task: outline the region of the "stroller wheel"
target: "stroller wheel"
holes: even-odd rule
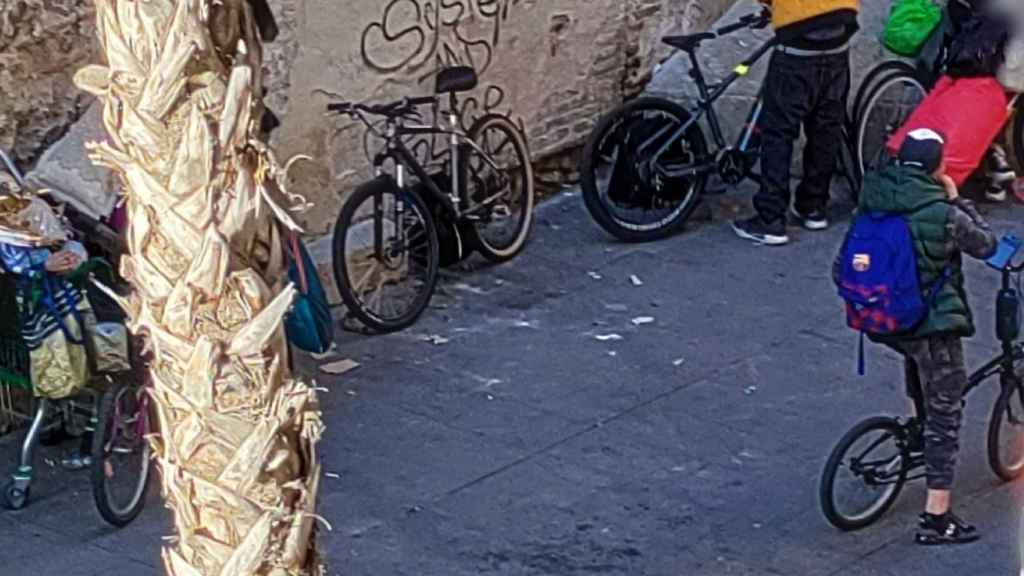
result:
[[[12,479],[5,483],[0,491],[0,503],[5,508],[12,510],[22,510],[26,505],[30,495],[30,487],[19,488]]]

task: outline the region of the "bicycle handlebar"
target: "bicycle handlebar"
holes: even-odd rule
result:
[[[370,105],[347,102],[328,104],[326,108],[330,112],[341,114],[355,114],[361,112],[391,118],[401,117],[415,111],[415,107],[437,103],[437,97],[420,97],[406,98],[383,105]]]
[[[766,7],[760,12],[755,14],[748,14],[735,23],[724,26],[716,30],[716,35],[721,36],[727,35],[742,29],[762,29],[768,26],[771,21],[771,10]]]

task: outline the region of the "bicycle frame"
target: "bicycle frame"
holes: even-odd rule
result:
[[[439,125],[404,125],[400,121],[388,128],[384,136],[388,143],[387,149],[374,156],[374,167],[378,176],[382,175],[384,165],[389,159],[395,161],[397,168],[397,184],[400,190],[405,187],[405,169],[411,171],[443,208],[451,218],[460,219],[472,214],[473,209],[465,210],[460,206],[468,203],[466,175],[464,171],[463,146],[472,147],[495,171],[499,169],[496,162],[476,143],[465,132],[458,128],[458,118],[452,111],[445,114],[450,127],[446,128]],[[421,135],[443,135],[449,137],[449,143],[451,156],[450,169],[451,192],[445,194],[403,141],[403,136],[419,136]],[[491,198],[480,201],[480,207],[486,206]]]
[[[690,177],[713,171],[715,167],[715,161],[708,162],[698,165],[691,165],[671,170],[662,169],[658,162],[674,143],[684,136],[692,126],[706,116],[716,146],[720,149],[728,147],[714,104],[737,80],[749,74],[751,67],[759,61],[778,44],[777,39],[773,38],[763,44],[750,56],[734,68],[732,72],[718,84],[712,86],[708,85],[695,51],[688,52],[691,64],[689,75],[696,83],[699,94],[699,99],[695,106],[690,109],[691,116],[655,153],[649,161],[658,173],[667,178]],[[742,152],[747,150],[754,130],[763,108],[763,100],[759,95],[747,119],[746,127],[737,140],[736,149]],[[638,149],[641,151],[665,134],[667,127],[654,135]]]

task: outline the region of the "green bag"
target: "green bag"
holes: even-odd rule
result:
[[[940,7],[931,0],[897,0],[892,9],[884,31],[883,42],[886,48],[896,54],[907,57],[916,57],[940,23],[942,19],[942,12]]]

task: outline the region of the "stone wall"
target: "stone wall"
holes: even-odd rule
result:
[[[462,98],[459,113],[464,127],[487,112],[508,115],[525,129],[534,159],[555,155],[579,146],[600,114],[643,88],[657,59],[667,54],[656,41],[663,33],[700,29],[719,16],[731,0],[453,0],[434,2],[420,0],[292,0],[300,3],[293,20],[285,23],[302,42],[292,65],[273,68],[286,75],[287,120],[278,137],[284,153],[312,153],[320,162],[296,167],[294,189],[307,191],[312,201],[324,208],[311,215],[307,224],[312,233],[326,232],[335,215],[339,196],[369,176],[366,149],[362,128],[344,119],[325,118],[323,110],[330,99],[319,91],[331,91],[348,101],[380,101],[431,93],[433,74],[441,65],[470,64],[480,72],[481,87]],[[423,140],[416,149],[423,159],[441,160],[443,143]]]
[[[599,114],[644,88],[657,61],[669,53],[657,41],[662,34],[698,30],[715,20],[732,0],[282,0],[270,0],[282,33],[265,53],[270,105],[285,121],[275,138],[284,154],[308,153],[317,161],[295,166],[293,186],[320,207],[308,216],[307,226],[313,235],[328,231],[343,194],[369,176],[362,130],[348,122],[324,117],[324,105],[331,99],[317,91],[326,90],[356,101],[382,101],[431,92],[433,71],[445,64],[469,64],[480,70],[481,88],[463,98],[459,113],[465,126],[485,113],[507,114],[526,130],[534,159],[549,157],[579,146]],[[82,65],[97,58],[90,0],[0,0],[0,146],[13,150],[21,167],[28,168],[85,113],[90,101],[71,86],[71,75]],[[89,125],[73,133],[64,145],[47,153],[37,181],[76,187],[109,187],[111,183],[89,168],[81,148],[82,135],[93,136],[99,127]],[[424,157],[441,158],[434,142],[423,142],[418,149]]]
[[[22,168],[32,163],[44,149],[62,136],[70,125],[80,117],[88,101],[71,83],[71,73],[80,65],[95,58],[97,53],[91,0],[0,0],[0,147],[12,152]]]

